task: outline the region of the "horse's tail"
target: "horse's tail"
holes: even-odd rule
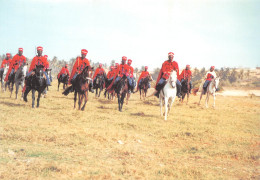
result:
[[[72,91],[73,87],[71,85],[69,88],[68,86],[62,94],[64,94],[66,96]]]
[[[192,93],[195,97],[196,96],[198,91],[199,91],[199,88],[196,88],[192,89]]]

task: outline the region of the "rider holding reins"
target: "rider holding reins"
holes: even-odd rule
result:
[[[211,66],[210,69],[211,70],[207,72],[205,76],[205,81],[203,85],[204,93],[205,95],[207,88],[207,87],[212,80],[212,79],[216,78],[216,74],[214,70],[215,68],[215,66]]]
[[[138,91],[141,84],[144,78],[145,78],[149,75],[150,75],[148,71],[148,66],[145,66],[145,70],[143,71],[142,72],[140,76],[139,77],[137,84],[138,84],[137,88],[137,92]],[[151,84],[150,86],[150,82],[149,81],[148,88],[150,88]]]
[[[179,79],[181,82],[182,83],[185,79],[189,79],[189,84],[190,86],[189,93],[191,93],[192,84],[191,80],[192,76],[192,72],[190,70],[190,65],[186,65],[186,68],[184,69],[183,70],[179,77]]]

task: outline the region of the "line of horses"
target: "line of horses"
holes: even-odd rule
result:
[[[44,66],[38,64],[30,77],[26,78],[25,79],[27,70],[27,63],[20,66],[18,70],[9,77],[9,81],[4,84],[4,80],[7,72],[8,66],[5,66],[4,71],[0,74],[0,78],[2,86],[2,90],[5,91],[7,86],[11,92],[10,98],[12,96],[13,86],[16,85],[16,100],[18,95],[19,87],[24,87],[24,81],[26,81],[26,89],[22,96],[23,100],[27,102],[27,96],[30,91],[32,91],[32,106],[34,109],[35,103],[35,92],[38,91],[37,103],[36,107],[39,107],[40,101],[41,96],[47,88],[46,79],[44,76]],[[76,108],[76,104],[78,100],[78,109],[84,111],[86,104],[88,100],[88,94],[91,82],[92,82],[92,76],[94,69],[87,66],[83,70],[76,78],[73,83],[73,86],[68,86],[68,75],[60,76],[58,79],[58,92],[59,90],[60,83],[63,83],[63,89],[65,89],[62,94],[67,95],[71,92],[74,92],[74,108]],[[111,82],[107,79],[105,75],[98,75],[93,83],[93,88],[96,90],[95,97],[100,97],[102,90],[105,89],[104,96],[111,100],[116,96],[118,100],[118,110],[122,112],[123,105],[126,97],[126,104],[127,104],[131,94],[129,90],[129,84],[126,76],[124,75],[118,83],[114,89],[107,89]],[[176,89],[177,75],[175,71],[172,71],[169,78],[166,82],[164,88],[160,91],[159,96],[160,107],[162,117],[164,114],[164,119],[167,120],[167,116],[176,97]],[[199,103],[200,105],[201,99],[203,94],[206,94],[206,107],[208,107],[208,103],[210,94],[213,94],[214,100],[213,107],[215,107],[215,102],[216,90],[218,87],[219,82],[219,78],[215,78],[208,86],[205,93],[202,87],[202,83],[200,87],[201,88],[193,89],[193,93],[201,92]],[[139,86],[140,98],[144,100],[147,94],[147,91],[149,87],[149,82],[152,81],[152,77],[149,75],[143,79]],[[185,79],[182,83],[182,97],[179,99],[182,103],[185,97],[187,95],[187,103],[188,103],[190,91],[190,79]],[[47,71],[51,72],[51,69],[47,69]],[[163,106],[165,110],[162,110]]]

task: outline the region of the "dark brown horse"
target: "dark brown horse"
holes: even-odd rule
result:
[[[148,74],[148,77],[147,75],[144,79],[143,77],[142,83],[141,81],[139,88],[140,93],[140,97],[141,101],[143,96],[144,101],[147,93],[147,89],[148,91],[150,81],[152,81],[152,78],[150,74]]]
[[[127,77],[124,75],[117,84],[116,89],[115,87],[115,91],[117,95],[118,99],[118,103],[119,111],[122,112],[123,102],[124,104],[124,99],[129,90]]]
[[[69,78],[68,74],[63,74],[65,75],[60,75],[60,77],[58,79],[58,92],[59,90],[60,83],[63,83],[63,89],[64,89],[68,86],[68,82]]]
[[[186,78],[182,81],[181,86],[182,84],[181,89],[181,93],[182,97],[180,99],[181,102],[183,103],[185,97],[187,94],[187,104],[189,100],[189,93],[191,88],[190,85],[190,78]]]
[[[73,81],[73,85],[65,89],[66,90],[62,93],[67,96],[70,92],[74,92],[74,109],[76,108],[77,96],[78,94],[78,109],[84,111],[88,98],[88,92],[91,79],[93,70],[94,69],[89,66],[88,66],[83,69],[83,70]],[[84,98],[84,105],[81,107],[83,100]]]

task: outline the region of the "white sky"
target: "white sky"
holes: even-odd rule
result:
[[[19,47],[23,47],[25,56],[32,58],[35,54],[35,46],[42,45],[45,53],[51,58],[55,56],[67,60],[80,54],[80,50],[84,48],[89,51],[88,58],[95,62],[110,63],[112,59],[120,62],[122,55],[132,59],[134,68],[147,65],[151,68],[160,67],[170,51],[175,52],[175,59],[181,68],[188,64],[194,67],[207,67],[214,65],[218,68],[225,66],[234,67],[238,66],[253,67],[260,65],[260,39],[259,35],[260,29],[259,18],[260,1],[246,0],[155,0],[132,0],[128,1],[120,0],[85,0],[5,0],[0,0],[0,55],[8,52],[15,53]]]

